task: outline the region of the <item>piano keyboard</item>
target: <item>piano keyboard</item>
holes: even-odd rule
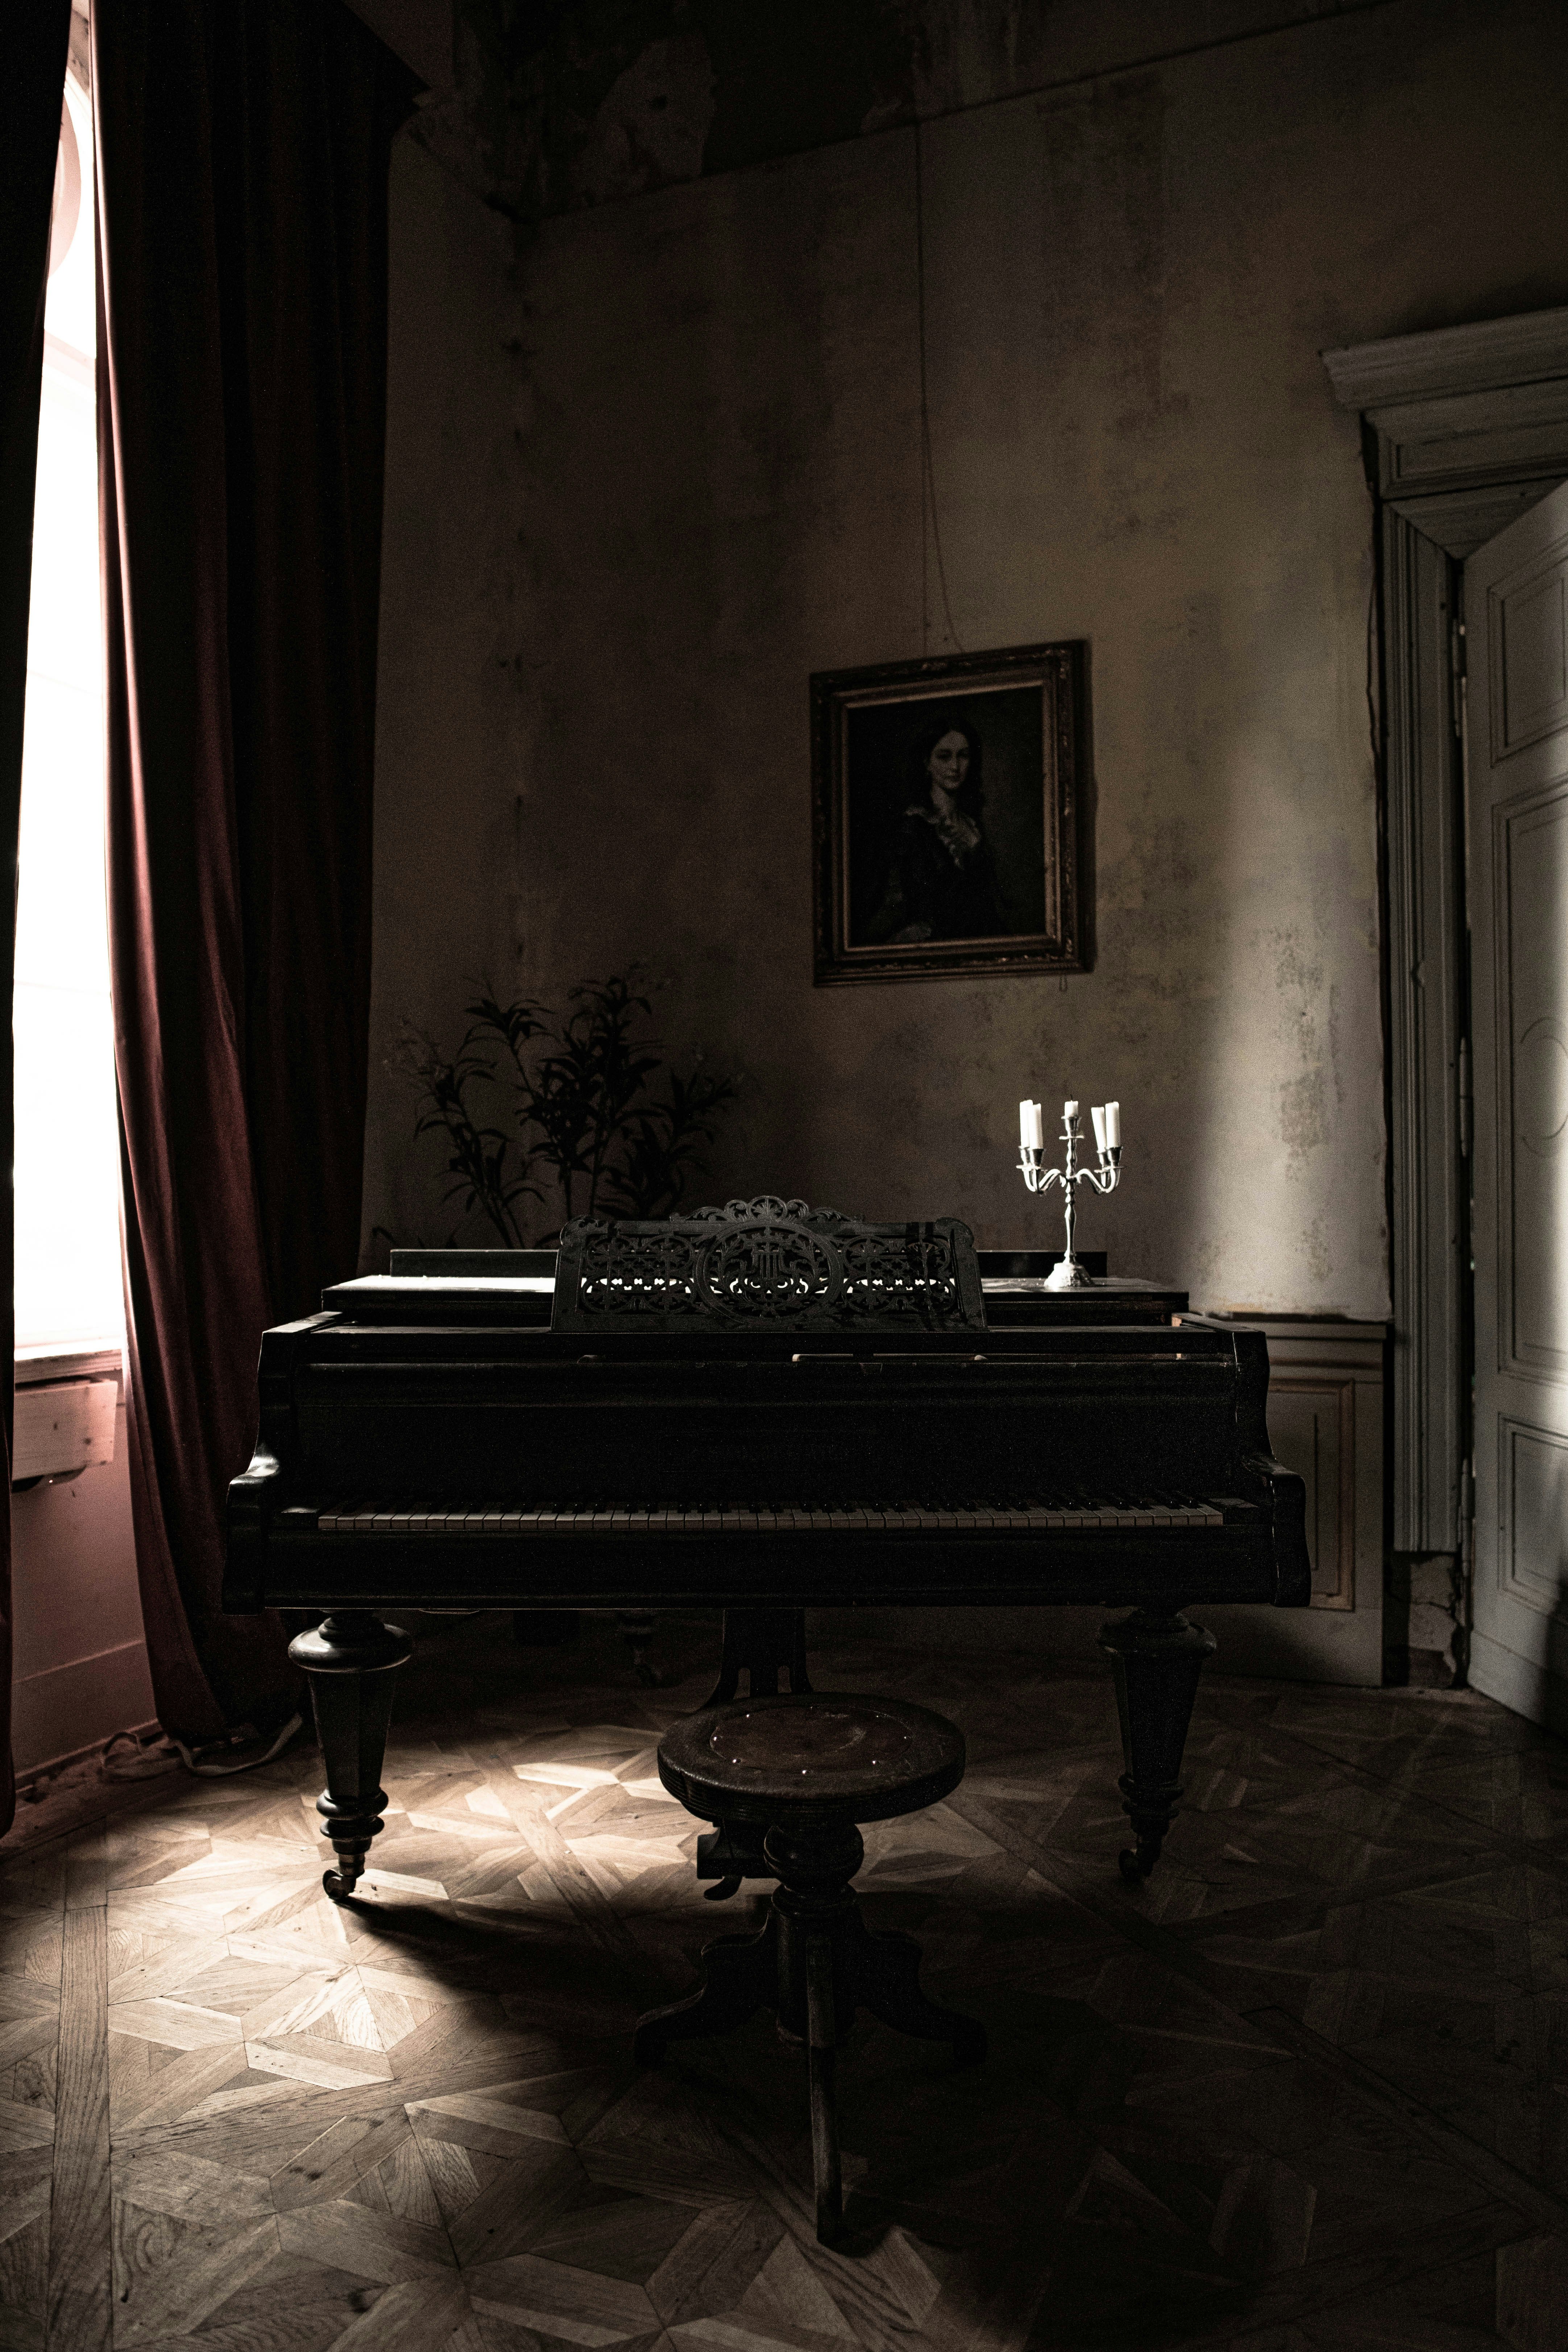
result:
[[[777,1507],[630,1509],[626,1507],[488,1509],[422,1508],[394,1510],[342,1506],[318,1513],[319,1531],[335,1535],[475,1537],[519,1535],[546,1538],[626,1537],[681,1538],[782,1534],[984,1533],[1176,1528],[1216,1528],[1225,1524],[1224,1513],[1215,1501],[1193,1498],[1089,1498],[1069,1503],[1047,1500],[1012,1507],[1000,1504],[946,1508],[911,1504],[805,1508]]]

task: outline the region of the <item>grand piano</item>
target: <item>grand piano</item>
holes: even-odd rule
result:
[[[808,1687],[802,1612],[812,1606],[1102,1603],[1129,1609],[1099,1634],[1115,1674],[1126,1765],[1120,1787],[1134,1839],[1120,1864],[1132,1880],[1152,1871],[1180,1799],[1183,1747],[1211,1635],[1182,1613],[1190,1603],[1245,1601],[1305,1606],[1310,1588],[1302,1481],[1270,1457],[1266,1423],[1268,1351],[1262,1336],[1169,1312],[1169,1299],[1125,1282],[1061,1301],[1026,1280],[985,1284],[968,1229],[955,1219],[876,1225],[770,1196],[652,1223],[574,1223],[558,1253],[409,1254],[391,1272],[329,1288],[320,1314],[264,1335],[255,1458],[229,1489],[225,1609],[320,1614],[290,1649],[310,1680],[328,1782],[318,1806],[338,1860],[323,1882],[335,1901],[353,1893],[387,1802],[379,1784],[396,1673],[413,1643],[383,1612],[400,1610],[716,1607],[726,1613],[718,1692]],[[699,1869],[725,1887],[765,1869],[759,1853],[702,1840]]]

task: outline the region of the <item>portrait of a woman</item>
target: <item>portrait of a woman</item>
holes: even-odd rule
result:
[[[1084,968],[1076,824],[1086,684],[1083,645],[1071,643],[954,654],[816,674],[811,677],[815,974],[818,984]]]
[[[942,709],[926,721],[910,740],[909,790],[879,904],[865,930],[867,944],[897,944],[994,937],[1010,929],[985,829],[982,740],[973,721],[961,712]]]

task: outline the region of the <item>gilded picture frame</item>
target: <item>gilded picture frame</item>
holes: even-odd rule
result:
[[[1082,865],[1087,722],[1087,645],[1075,640],[812,675],[810,686],[814,817],[815,981],[818,984],[1088,970],[1088,912]]]

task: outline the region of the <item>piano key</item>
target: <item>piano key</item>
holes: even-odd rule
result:
[[[814,1505],[690,1504],[679,1507],[604,1503],[563,1508],[542,1505],[525,1507],[409,1506],[398,1510],[342,1503],[322,1507],[315,1515],[316,1528],[323,1535],[424,1535],[473,1538],[508,1536],[546,1539],[616,1536],[643,1539],[833,1534],[871,1538],[889,1533],[991,1534],[1151,1530],[1163,1528],[1214,1528],[1226,1525],[1226,1507],[1246,1517],[1249,1507],[1223,1498],[1077,1495],[995,1500],[840,1501]]]

